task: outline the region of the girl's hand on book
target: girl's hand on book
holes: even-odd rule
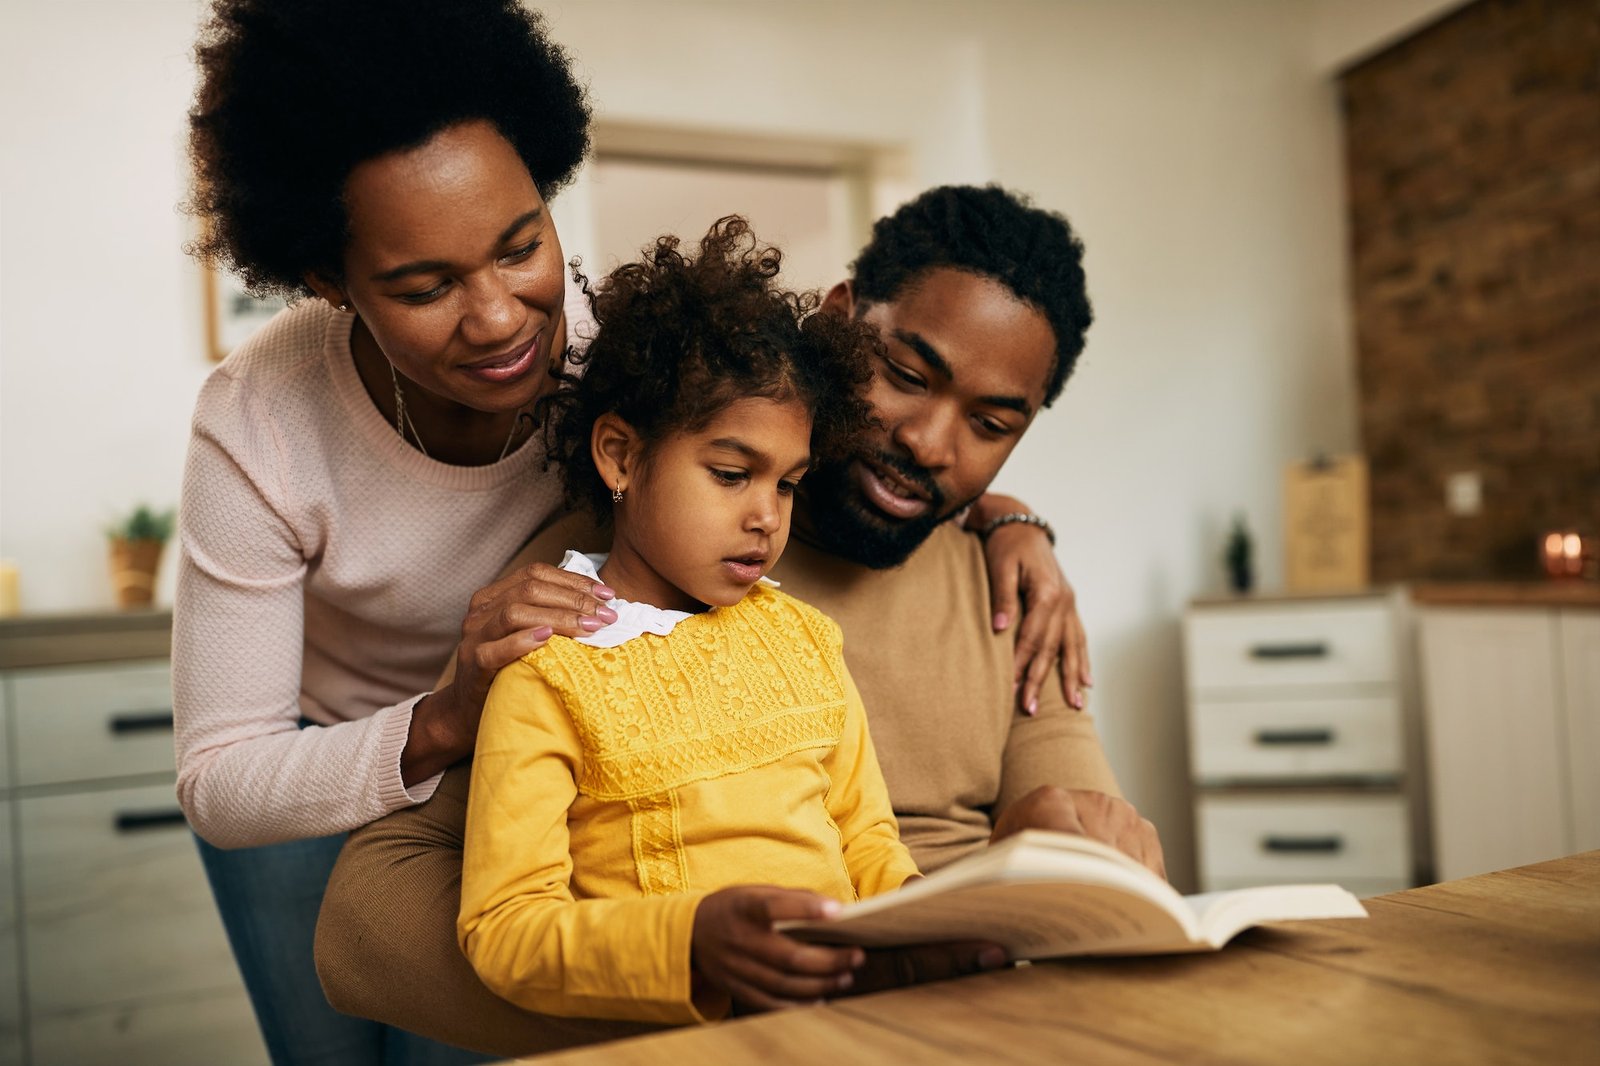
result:
[[[1005,949],[997,944],[979,941],[919,945],[910,947],[867,951],[865,964],[858,972],[848,995],[863,994],[947,979],[1003,968],[1010,963]]]
[[[772,929],[774,922],[791,919],[820,919],[833,916],[840,909],[838,902],[812,892],[768,886],[736,886],[707,895],[696,910],[692,935],[692,965],[701,979],[729,994],[741,1006],[762,1010],[811,1004],[852,987],[855,970],[865,962],[865,953],[857,947],[834,948],[803,943]]]
[[[1064,789],[1056,786],[1042,786],[1005,808],[995,822],[991,844],[1024,829],[1046,829],[1077,834],[1108,844],[1130,856],[1163,878],[1166,874],[1161,843],[1154,825],[1125,800],[1097,791]]]

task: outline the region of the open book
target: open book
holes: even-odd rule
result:
[[[1295,885],[1253,888],[1184,897],[1158,876],[1110,846],[1077,835],[1029,829],[896,891],[849,905],[833,920],[779,922],[778,929],[811,942],[884,947],[958,940],[987,940],[1004,946],[1014,960],[1081,955],[1129,955],[1199,952],[1219,949],[1240,931],[1265,921],[1366,917],[1366,910],[1351,893],[1335,885]]]

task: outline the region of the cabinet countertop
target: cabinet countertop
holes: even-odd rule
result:
[[[1358,601],[1387,598],[1400,586],[1375,586],[1355,589],[1315,591],[1264,590],[1241,595],[1228,594],[1196,597],[1189,602],[1191,607],[1206,608],[1293,606],[1299,603],[1325,603],[1329,601]]]
[[[1410,585],[1410,595],[1416,604],[1427,606],[1498,607],[1571,607],[1600,609],[1600,582],[1580,580],[1550,580],[1519,582],[1427,582]]]
[[[1305,602],[1353,601],[1385,597],[1398,588],[1403,589],[1413,603],[1421,606],[1546,608],[1559,607],[1600,609],[1600,582],[1581,580],[1550,580],[1546,581],[1428,581],[1344,591],[1304,592],[1270,591],[1241,596],[1214,596],[1198,597],[1190,601],[1191,608],[1210,608],[1287,606]]]
[[[149,658],[163,658],[170,654],[171,609],[89,612],[53,615],[27,615],[0,620],[0,670]]]

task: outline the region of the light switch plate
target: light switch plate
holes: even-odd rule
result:
[[[1474,470],[1452,474],[1446,479],[1446,507],[1452,515],[1469,516],[1479,514],[1482,508],[1482,483],[1480,474]]]

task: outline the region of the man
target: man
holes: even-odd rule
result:
[[[793,540],[772,575],[790,592],[832,616],[844,630],[846,659],[867,707],[873,737],[904,838],[924,872],[933,870],[1023,827],[1055,828],[1101,838],[1164,873],[1155,829],[1121,798],[1088,716],[1071,709],[1053,672],[1029,715],[1013,710],[1013,633],[995,633],[988,620],[989,586],[980,540],[948,521],[984,492],[1038,412],[1057,398],[1080,352],[1091,317],[1078,242],[1066,222],[997,188],[945,187],[930,191],[878,223],[849,280],[829,291],[824,310],[863,318],[878,328],[884,345],[869,396],[881,425],[852,461],[808,474],[795,507]],[[532,1016],[496,998],[479,984],[454,942],[467,767],[449,772],[430,803],[392,815],[352,835],[329,884],[318,929],[317,967],[334,1006],[456,1044],[506,1054],[529,1053],[641,1031],[643,1027]],[[990,952],[912,952],[888,959],[891,979],[906,980],[1000,963]],[[537,535],[518,562],[557,562],[565,548],[604,549],[585,521],[569,517]]]

